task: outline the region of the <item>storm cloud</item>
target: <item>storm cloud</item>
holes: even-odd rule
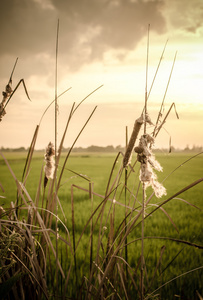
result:
[[[145,1],[115,0],[111,1],[103,0],[77,0],[71,1],[61,0],[57,1],[39,0],[3,0],[0,4],[0,12],[1,40],[0,55],[26,56],[48,52],[53,53],[55,45],[56,29],[57,19],[60,19],[60,48],[61,54],[69,58],[69,67],[76,69],[84,63],[102,59],[105,52],[110,49],[117,50],[128,50],[133,49],[146,33],[148,24],[153,24],[152,30],[161,33],[165,30],[165,21],[162,13],[162,9],[164,5],[163,1]]]
[[[184,1],[184,7],[182,1],[154,0],[76,0],[72,1],[68,0],[2,0],[0,3],[0,23],[1,29],[0,34],[1,42],[0,53],[1,57],[5,57],[11,56],[15,57],[20,56],[26,59],[27,57],[41,55],[41,58],[46,54],[53,58],[55,46],[57,20],[60,19],[60,54],[64,61],[68,63],[68,68],[73,71],[79,69],[83,64],[102,60],[107,51],[113,50],[118,59],[123,58],[128,51],[134,49],[144,36],[146,37],[148,24],[151,24],[151,31],[161,34],[167,32],[167,26],[171,25],[191,33],[195,33],[202,26],[203,12],[203,6],[200,0],[190,1]],[[42,58],[41,65],[45,64]]]

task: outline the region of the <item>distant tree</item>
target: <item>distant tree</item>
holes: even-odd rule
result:
[[[113,146],[111,145],[110,145],[105,148],[105,152],[114,152],[115,150]]]
[[[190,150],[189,145],[186,145],[186,147],[184,149],[185,152],[189,152]]]
[[[88,147],[87,146],[87,151],[90,152],[103,152],[104,151],[104,147],[102,147],[93,145]]]
[[[120,145],[119,145],[115,147],[116,152],[124,152],[125,151],[124,147],[123,147]]]
[[[20,147],[18,148],[14,148],[13,151],[16,152],[21,152],[26,151],[25,147]]]
[[[193,145],[193,148],[190,150],[193,152],[201,152],[203,149],[203,147],[201,146],[199,146]]]

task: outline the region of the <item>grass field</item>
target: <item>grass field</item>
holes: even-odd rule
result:
[[[180,153],[160,153],[155,156],[163,167],[163,173],[157,174],[160,182],[164,180],[163,184],[167,190],[167,195],[159,199],[153,197],[146,209],[144,250],[145,264],[145,285],[146,296],[166,282],[178,276],[203,265],[202,249],[183,243],[178,243],[174,239],[186,241],[192,244],[202,245],[203,238],[202,227],[202,210],[197,208],[202,208],[203,196],[203,183],[199,184],[175,198],[163,206],[164,210],[159,210],[147,217],[148,213],[155,209],[157,204],[171,196],[188,185],[202,177],[203,171],[203,154],[190,159],[194,154]],[[59,216],[69,230],[72,240],[73,234],[71,195],[71,186],[76,185],[88,191],[80,190],[76,187],[73,188],[74,206],[74,221],[75,241],[77,242],[91,214],[101,202],[103,198],[97,195],[104,196],[112,166],[117,154],[78,153],[71,155],[67,163],[58,195],[62,206],[65,217],[59,207]],[[139,166],[135,164],[134,173],[131,173],[127,183],[126,198],[124,191],[121,196],[125,179],[123,175],[115,195],[111,194],[109,198],[114,198],[118,202],[129,206],[127,213],[124,206],[117,204],[112,206],[110,219],[113,224],[114,234],[119,227],[121,222],[134,204],[135,208],[140,209],[143,194],[138,189]],[[203,271],[200,269],[174,280],[152,296],[158,294],[157,299],[198,299],[197,291],[203,296]],[[77,283],[73,277],[71,278],[72,288],[69,288],[69,293],[73,295],[75,287],[89,271],[87,260],[90,254],[88,249],[90,241],[90,225],[83,234],[77,252]],[[0,182],[5,191],[0,194],[6,198],[0,198],[1,205],[5,208],[10,206],[11,201],[15,202],[17,193],[14,181],[3,159],[0,157]],[[139,222],[128,235],[127,260],[130,266],[135,269],[139,269],[139,261],[141,253],[141,226]],[[32,160],[31,169],[26,186],[31,198],[35,199],[41,171],[44,165],[44,153],[36,152]],[[20,182],[25,162],[26,153],[18,153],[6,152],[4,154],[17,178]],[[108,201],[103,224],[106,228],[103,238],[103,242],[109,238],[111,227],[108,220],[107,225],[105,222],[112,203]],[[93,237],[93,261],[96,250],[99,226],[96,222],[97,212],[92,220],[95,225]],[[113,174],[112,181],[116,176],[123,158],[119,156]],[[127,277],[130,298],[135,292],[131,280]],[[93,183],[94,196],[91,200],[88,192],[90,183]],[[65,235],[64,227],[59,225],[60,234]],[[152,193],[152,188],[147,188],[147,199]],[[64,153],[57,173],[59,173],[65,155]],[[99,254],[105,256],[105,249]],[[69,264],[69,256],[64,264]],[[61,253],[66,250],[61,246]],[[188,201],[190,205],[182,200]],[[133,196],[138,192],[137,197]],[[43,193],[43,187],[40,192]],[[53,229],[55,223],[53,220]]]

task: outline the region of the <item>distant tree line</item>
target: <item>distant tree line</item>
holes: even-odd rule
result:
[[[85,148],[81,147],[77,147],[73,148],[72,152],[106,152],[110,153],[115,152],[124,152],[125,150],[125,148],[120,145],[115,147],[112,145],[104,146],[100,146],[92,145],[90,146]],[[63,148],[63,151],[67,151],[70,149],[68,148]]]
[[[90,146],[85,148],[83,147],[76,147],[72,149],[72,152],[76,153],[89,152],[95,152],[112,153],[117,152],[115,153],[121,152],[125,153],[125,147],[119,145],[115,147],[112,145],[104,146],[100,146],[92,145]],[[175,148],[173,145],[171,148],[171,152],[196,152],[198,153],[203,151],[203,146],[199,146],[193,145],[191,148],[188,144],[184,149]],[[9,148],[1,147],[0,150],[6,152],[4,151],[11,152],[23,152],[28,151],[29,148],[22,147],[14,148]],[[169,149],[166,149],[163,148],[159,149],[155,149],[154,152],[169,152]],[[63,152],[65,152],[69,151],[70,148],[63,148]],[[44,149],[40,149],[42,150],[35,150],[38,151],[44,151]]]
[[[125,150],[125,148],[121,146],[120,145],[115,147],[111,145],[105,146],[106,147],[100,146],[91,145],[91,146],[85,148],[83,147],[76,147],[72,149],[72,152],[109,152],[120,152],[118,151],[124,152]],[[0,149],[1,151],[14,152],[23,152],[28,150],[29,148],[22,147],[14,148],[9,148],[1,147]],[[63,148],[62,152],[66,152],[70,150],[70,148]],[[44,151],[44,149],[39,149],[41,150],[35,150],[38,151]]]
[[[25,147],[13,148],[9,148],[1,147],[0,151],[1,149],[2,152],[6,151],[4,152],[23,152],[28,150],[28,148],[26,149]]]

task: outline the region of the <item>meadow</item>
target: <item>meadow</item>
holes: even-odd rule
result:
[[[156,158],[163,167],[163,172],[158,174],[159,181],[163,183],[168,193],[160,199],[153,196],[146,209],[144,235],[144,247],[145,267],[144,271],[145,299],[199,299],[198,294],[203,295],[203,271],[200,267],[203,261],[201,245],[203,240],[202,227],[202,213],[203,187],[201,183],[175,197],[149,216],[149,214],[162,202],[193,182],[201,178],[203,169],[203,155],[183,153],[157,153]],[[116,177],[123,160],[122,156],[117,157],[117,153],[76,153],[72,153],[66,165],[58,193],[62,209],[58,208],[58,215],[69,231],[71,243],[74,249],[79,241],[74,261],[75,271],[69,276],[68,297],[79,298],[78,291],[85,283],[88,289],[88,275],[91,279],[91,268],[94,263],[99,272],[97,247],[100,234],[100,226],[97,221],[100,216],[98,210],[92,214],[105,198],[109,177],[113,169],[111,183]],[[101,261],[106,257],[106,265],[109,258],[106,254],[115,250],[124,221],[129,220],[124,217],[134,209],[131,219],[141,209],[142,193],[138,186],[139,170],[139,165],[135,163],[133,172],[127,171],[129,175],[126,185],[125,174],[121,176],[116,192],[112,192],[107,202],[102,224],[103,228],[102,239],[99,255]],[[119,251],[122,264],[115,264],[108,274],[110,289],[122,298],[135,299],[139,298],[141,246],[141,217],[129,233],[124,244]],[[9,208],[11,201],[15,202],[17,195],[16,184],[3,159],[1,157],[0,162],[1,169],[0,182],[6,192],[1,192],[1,205],[4,209]],[[32,158],[30,170],[26,184],[26,188],[31,198],[36,200],[36,194],[38,190],[40,174],[45,165],[43,152],[35,152]],[[26,159],[26,153],[5,152],[4,154],[17,178],[20,182]],[[65,272],[68,272],[72,259],[63,243],[59,243],[60,255]],[[122,274],[122,287],[118,286],[112,274],[114,268]],[[59,233],[64,239],[68,234],[60,222],[58,226]],[[67,153],[62,153],[61,160],[58,168],[59,172]],[[56,224],[54,217],[49,225],[54,231]],[[51,272],[47,276],[48,286],[53,280]],[[146,192],[148,198],[154,191],[149,187]],[[125,269],[126,265],[130,266],[130,272]],[[132,161],[137,162],[135,153]],[[43,188],[41,183],[41,196],[43,193]],[[173,280],[161,288],[160,287],[171,280]],[[83,300],[84,290],[80,296]],[[50,264],[54,265],[52,257]],[[63,289],[62,282],[59,289]],[[91,222],[87,223],[90,217]],[[116,199],[116,203],[111,202]],[[84,231],[84,226],[88,224]]]

